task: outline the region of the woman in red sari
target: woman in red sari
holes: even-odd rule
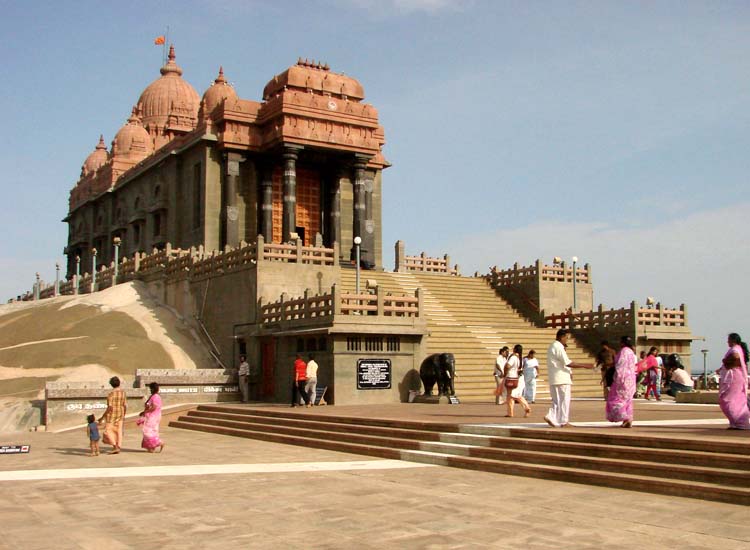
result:
[[[156,451],[161,452],[166,444],[161,440],[159,432],[161,417],[162,402],[159,393],[159,386],[155,381],[147,385],[150,388],[151,394],[145,405],[144,409],[137,422],[141,426],[143,434],[142,443],[141,447],[152,453]]]

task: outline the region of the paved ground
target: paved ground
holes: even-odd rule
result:
[[[163,454],[149,454],[139,450],[140,432],[128,427],[122,455],[87,457],[85,434],[81,431],[61,433],[34,433],[0,436],[0,443],[30,443],[30,455],[0,456],[0,548],[59,549],[190,548],[498,548],[521,547],[526,549],[567,548],[747,548],[750,538],[748,507],[518,477],[371,459],[354,455],[167,428],[162,429],[167,446]],[[721,424],[700,424],[698,419],[717,419],[716,408],[674,407],[669,415],[680,424],[658,428],[706,437],[739,437]],[[486,420],[493,406],[457,407],[421,405],[431,410],[410,408],[415,416],[424,415],[444,421],[457,415],[465,421]],[[601,408],[602,403],[574,402],[574,419],[585,421]],[[408,414],[409,407],[367,409],[376,416]],[[649,421],[651,405],[638,403],[638,417]],[[315,413],[347,412],[343,407],[312,409]],[[633,428],[633,432],[658,429],[651,425]]]

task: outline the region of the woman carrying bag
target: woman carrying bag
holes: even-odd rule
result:
[[[505,366],[505,371],[504,384],[506,392],[507,413],[504,417],[514,417],[514,406],[516,402],[520,403],[524,408],[526,418],[530,415],[531,409],[523,395],[525,386],[522,378],[520,375],[520,368],[523,348],[519,343],[513,347],[513,352],[510,356]]]

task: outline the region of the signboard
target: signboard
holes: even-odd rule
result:
[[[363,390],[380,389],[391,389],[391,361],[388,359],[358,359],[357,364],[357,389]]]
[[[30,452],[30,445],[2,445],[0,448],[0,454],[18,454],[22,453],[25,454]]]

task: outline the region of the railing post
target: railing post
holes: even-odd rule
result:
[[[264,237],[261,233],[257,236],[256,247],[256,263],[261,263],[264,259]]]
[[[384,314],[384,300],[383,291],[381,285],[378,285],[375,289],[377,309],[376,316],[382,317]]]
[[[536,271],[535,276],[535,285],[537,289],[540,287],[540,283],[542,279],[543,267],[543,265],[541,259],[537,259],[535,263],[535,267]]]
[[[448,274],[450,274],[450,258],[448,254],[446,254],[444,255],[445,267],[445,272]]]
[[[296,262],[298,263],[302,263],[302,240],[298,237],[295,242],[296,248],[295,252],[296,254]]]
[[[598,313],[596,325],[594,326],[597,326],[601,328],[604,328],[605,323],[604,322],[604,308],[603,304],[600,303],[597,310]]]
[[[311,289],[307,288],[306,288],[304,292],[304,298],[303,309],[302,313],[304,317],[302,318],[307,319],[310,317],[309,312],[309,302],[311,291]]]
[[[263,318],[263,297],[260,297],[257,302],[256,319],[255,318],[256,323],[258,323],[262,324],[265,322]]]
[[[333,314],[334,316],[341,315],[342,311],[341,306],[341,296],[340,291],[336,284],[333,284],[331,288]]]
[[[282,322],[286,321],[286,314],[287,316],[286,309],[286,303],[288,299],[288,295],[286,293],[282,293],[280,299],[279,311],[280,313],[280,322]]]
[[[340,246],[338,242],[334,240],[333,247],[333,266],[339,266],[340,264]]]
[[[587,284],[593,284],[592,281],[591,268],[590,264],[586,263],[585,265],[584,263],[584,269],[586,273],[586,280]]]
[[[423,318],[423,294],[421,288],[417,288],[415,291],[415,296],[418,300],[417,307],[418,312],[417,315],[419,318]]]
[[[657,305],[659,314],[658,321],[659,326],[663,326],[664,324],[664,308],[660,301]]]
[[[454,268],[456,277],[457,276],[460,276],[460,269],[459,264],[455,264]]]
[[[683,313],[683,326],[687,327],[688,325],[688,309],[686,304],[680,304],[680,309]]]
[[[639,321],[639,312],[638,314],[639,307],[636,301],[631,301],[630,307],[631,309],[631,321],[633,324],[633,326],[637,328]]]
[[[421,260],[422,268],[421,270],[424,272],[428,271],[427,270],[427,261],[425,252],[421,252],[420,256]]]
[[[565,261],[561,261],[560,265],[562,272],[562,280],[559,282],[567,282],[566,262]]]

